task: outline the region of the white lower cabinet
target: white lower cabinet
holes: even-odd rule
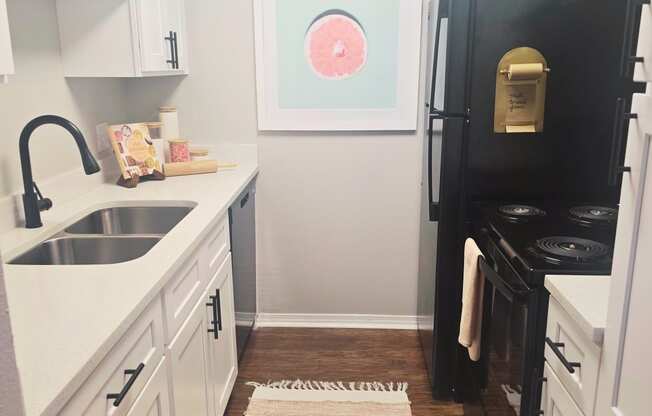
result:
[[[75,416],[220,416],[224,413],[237,376],[237,358],[232,266],[229,244],[227,218],[223,217],[197,250],[189,255],[158,295],[118,341],[64,407],[61,414]]]
[[[214,407],[217,415],[222,415],[226,408],[237,374],[237,354],[235,338],[235,321],[231,258],[229,255],[209,285],[207,293],[211,300],[207,305],[206,312],[206,318],[209,325],[217,316],[217,324],[212,328],[213,332],[207,334],[208,358],[210,381],[209,387],[210,391],[209,396],[213,398]]]
[[[541,407],[542,415],[549,416],[583,416],[583,414],[564,387],[553,371],[550,366],[546,362],[544,369],[544,378],[546,381],[542,390]]]
[[[233,300],[232,267],[230,254],[218,270],[201,298],[169,347],[169,354],[171,358],[171,372],[172,394],[176,416],[189,415],[223,415],[237,375],[237,359],[235,339],[235,318]]]
[[[130,409],[147,382],[151,378],[164,355],[163,338],[163,327],[161,303],[157,298],[137,319],[113,348],[64,407],[60,414],[73,416],[86,415],[96,416],[117,415],[124,415]]]
[[[151,378],[127,414],[129,416],[167,416],[171,415],[169,389],[167,371],[167,361],[165,356],[154,372]]]
[[[204,313],[203,298],[193,309],[189,318],[182,326],[179,332],[168,348],[168,353],[171,363],[171,378],[172,392],[175,414],[180,416],[187,415],[194,415],[198,416],[209,415],[208,385],[207,352],[205,337],[208,328]]]

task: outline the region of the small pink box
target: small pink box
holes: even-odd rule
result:
[[[190,155],[189,142],[186,140],[177,139],[177,140],[169,140],[170,154],[170,158],[172,163],[181,162],[189,162],[191,158]]]

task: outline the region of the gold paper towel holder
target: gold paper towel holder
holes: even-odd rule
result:
[[[508,51],[499,62],[496,73],[496,85],[494,123],[494,133],[535,133],[543,131],[544,123],[546,86],[549,69],[545,58],[538,50],[527,47],[520,47]]]

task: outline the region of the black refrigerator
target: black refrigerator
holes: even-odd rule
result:
[[[457,344],[461,304],[463,245],[470,226],[470,208],[472,201],[547,199],[600,200],[617,205],[620,191],[612,179],[614,167],[622,163],[624,145],[613,138],[623,136],[632,93],[643,88],[632,82],[635,38],[642,0],[430,0],[428,65],[432,70],[427,79],[426,129],[423,149],[418,306],[418,326],[434,397],[464,400],[466,352]],[[522,134],[493,133],[496,66],[506,51],[523,46],[536,49],[544,55],[551,70],[548,76],[545,105],[545,124],[542,132]]]

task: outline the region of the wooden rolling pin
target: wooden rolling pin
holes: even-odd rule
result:
[[[220,164],[215,160],[203,160],[201,161],[166,163],[164,166],[164,172],[166,177],[189,175],[199,174],[214,173],[218,171],[218,169],[233,168],[237,167],[237,164]]]

